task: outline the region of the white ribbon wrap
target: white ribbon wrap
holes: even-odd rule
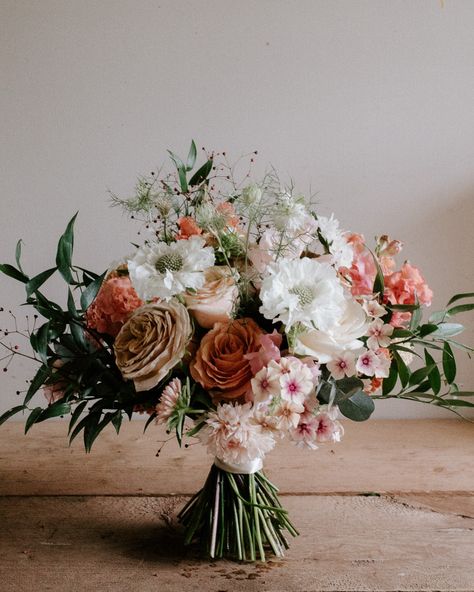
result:
[[[251,474],[255,473],[259,471],[263,468],[263,462],[262,458],[257,458],[244,463],[228,463],[219,458],[215,457],[214,464],[220,469],[225,471],[229,473],[238,474]]]

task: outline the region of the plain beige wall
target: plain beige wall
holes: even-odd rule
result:
[[[434,310],[454,291],[473,291],[474,149],[474,1],[470,0],[323,0],[155,0],[0,0],[1,226],[1,261],[12,261],[16,238],[23,237],[25,269],[33,273],[48,268],[54,259],[56,241],[70,216],[78,209],[76,263],[100,270],[129,250],[129,241],[136,241],[136,228],[108,205],[106,187],[122,195],[130,192],[137,174],[163,162],[166,147],[184,154],[192,137],[201,145],[238,154],[258,148],[262,164],[271,162],[284,174],[291,174],[300,188],[317,190],[321,213],[335,211],[344,226],[370,237],[385,232],[406,242],[405,256],[422,269],[435,292]],[[1,409],[16,403],[15,390],[24,386],[27,370],[21,363],[1,375]],[[378,416],[402,417],[441,412],[394,402],[379,406]],[[11,308],[23,294],[14,282],[1,278],[0,305]],[[474,388],[474,366],[463,361],[460,381]],[[470,330],[465,339],[474,344],[474,332]]]

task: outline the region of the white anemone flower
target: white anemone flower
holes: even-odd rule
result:
[[[162,242],[147,244],[138,249],[133,258],[127,261],[131,282],[137,293],[142,300],[147,301],[157,298],[168,300],[177,294],[183,293],[187,289],[197,290],[203,286],[205,281],[204,271],[214,265],[215,258],[213,248],[205,246],[205,240],[198,236],[193,236],[186,240],[180,240],[169,244]]]
[[[327,263],[320,263],[316,260],[304,257],[296,260],[282,259],[268,267],[268,276],[263,280],[260,293],[262,304],[259,311],[268,319],[272,319],[274,323],[280,321],[285,324],[287,330],[296,323],[300,323],[308,328],[329,329],[343,316],[346,304],[343,288],[333,267]]]

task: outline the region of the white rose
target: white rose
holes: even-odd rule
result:
[[[368,325],[368,319],[361,305],[352,300],[345,300],[345,310],[339,321],[335,323],[325,331],[314,329],[304,332],[298,335],[295,342],[295,353],[302,355],[307,355],[318,360],[319,363],[327,363],[337,357],[337,355],[346,350],[354,350],[359,348],[363,345],[359,338],[366,333]]]

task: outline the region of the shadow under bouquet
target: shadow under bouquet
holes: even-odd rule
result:
[[[474,293],[453,295],[446,308],[422,320],[423,309],[431,304],[432,293],[420,271],[407,261],[400,265],[395,262],[403,244],[382,235],[370,249],[361,235],[343,231],[335,218],[318,215],[311,200],[296,193],[292,185],[283,185],[273,169],[257,181],[252,180],[253,153],[237,164],[230,164],[225,153],[204,153],[204,163],[197,167],[197,150],[193,141],[186,161],[171,153],[171,172],[159,171],[138,179],[135,195],[125,200],[112,194],[111,200],[140,222],[147,239],[129,255],[100,275],[72,263],[74,216],[58,243],[55,266],[34,276],[27,275],[21,264],[21,240],[16,247],[16,265],[2,264],[0,271],[25,285],[26,303],[36,310],[26,330],[4,331],[5,369],[15,355],[30,357],[39,365],[22,402],[2,415],[0,423],[19,413],[26,414],[26,430],[47,419],[70,414],[69,433],[71,442],[81,433],[87,452],[109,423],[119,432],[123,418],[138,412],[149,414],[145,429],[155,422],[163,424],[180,442],[197,438],[215,459],[203,488],[190,499],[179,515],[185,530],[185,544],[196,542],[212,557],[230,557],[240,560],[265,560],[267,552],[281,557],[288,546],[287,537],[298,535],[279,499],[278,490],[263,473],[263,459],[283,437],[300,447],[315,449],[321,444],[340,441],[344,432],[340,417],[362,422],[371,416],[376,400],[394,398],[440,406],[459,414],[474,394],[457,386],[454,350],[473,351],[453,338],[464,328],[451,320],[457,313],[472,310]],[[44,285],[57,272],[67,284],[67,306],[62,306],[46,297]],[[26,336],[33,354],[24,353],[13,340]],[[46,396],[45,404],[33,403],[39,390]],[[236,168],[244,169],[237,180]]]

